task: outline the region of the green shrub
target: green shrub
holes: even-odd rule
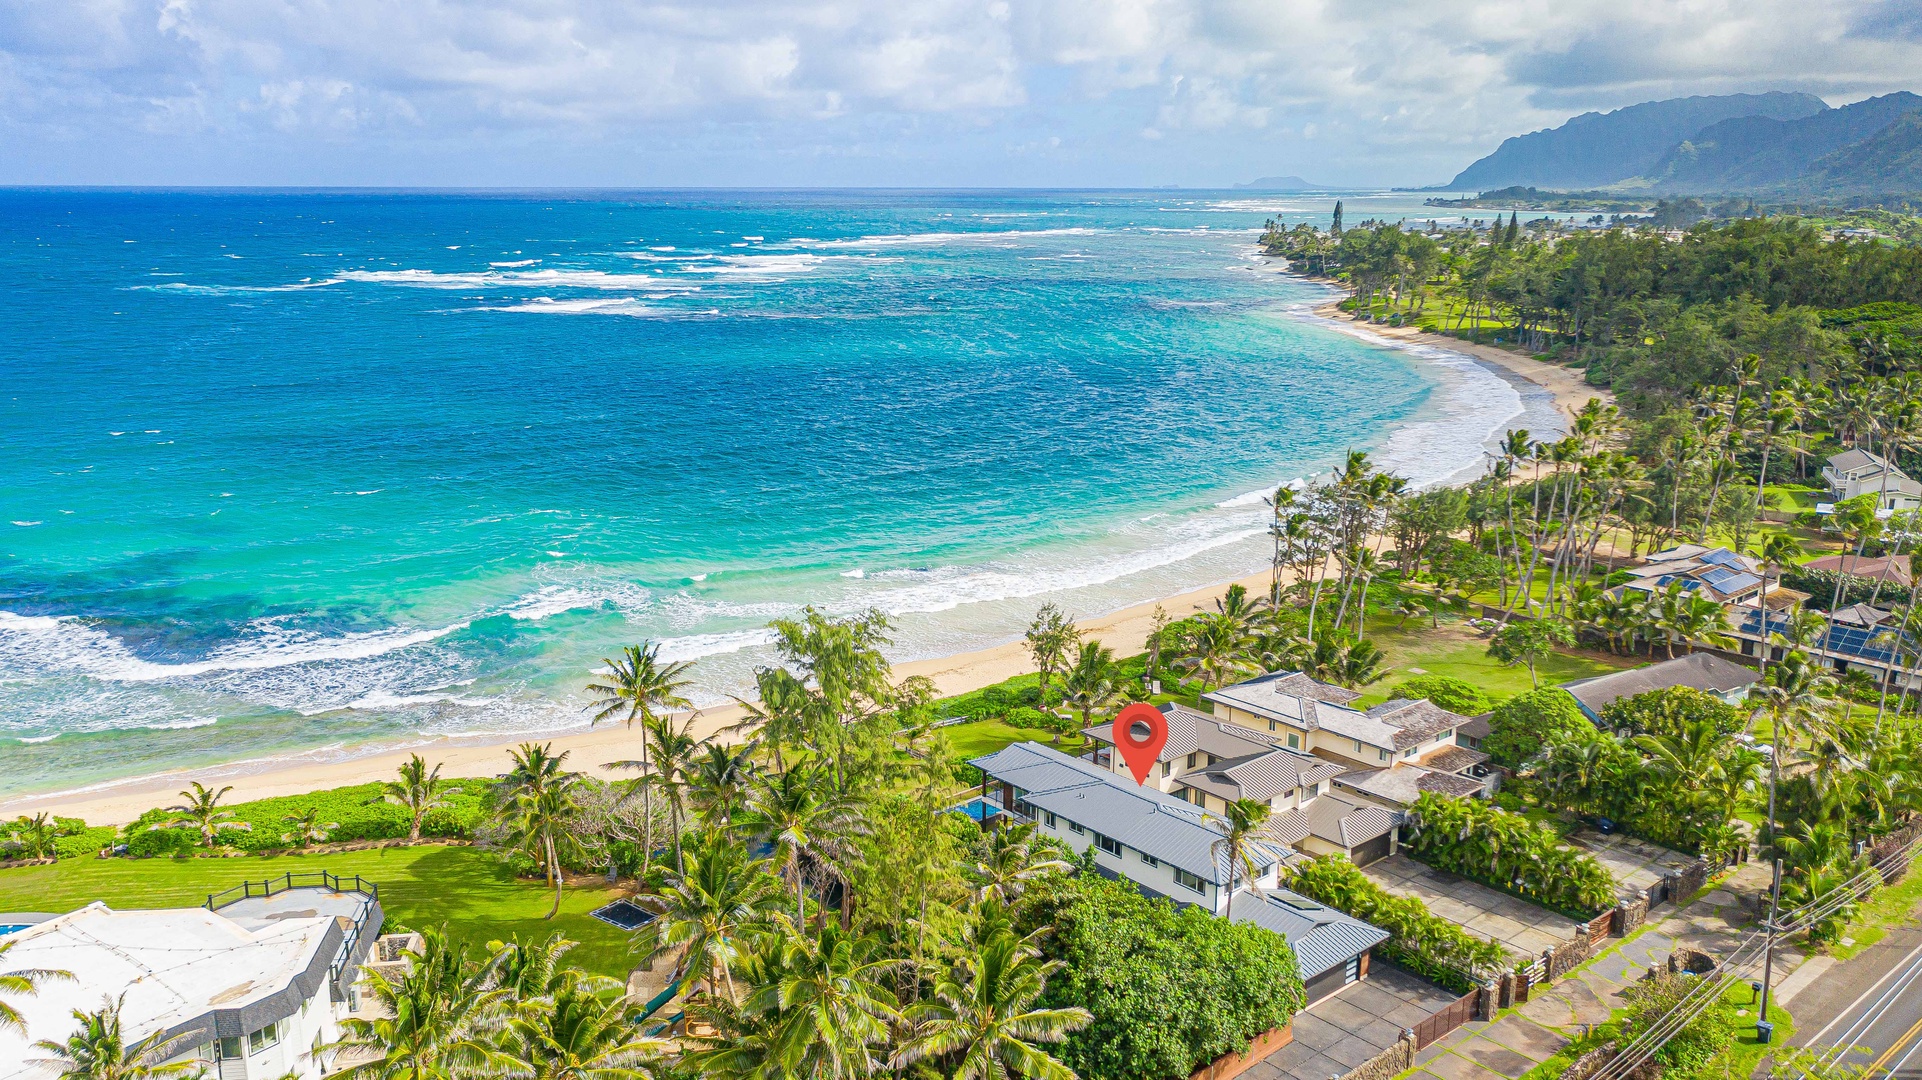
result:
[[[1038,709],[1022,705],[1007,713],[1005,721],[1009,726],[1024,729],[1044,729],[1048,722],[1048,716]]]
[[[1725,735],[1741,730],[1747,723],[1743,713],[1714,695],[1691,687],[1678,686],[1655,690],[1614,701],[1603,708],[1601,714],[1602,728],[1618,731],[1625,730],[1631,733],[1678,737],[1692,724],[1705,721],[1712,723],[1718,732]]]
[[[55,843],[55,855],[59,858],[92,857],[100,851],[117,844],[121,830],[111,826],[97,827],[86,827],[70,834],[62,835]]]
[[[188,854],[194,851],[198,838],[191,830],[172,828],[155,828],[143,826],[130,834],[127,844],[127,854],[131,857],[145,858]]]
[[[1544,687],[1515,696],[1494,709],[1489,719],[1490,734],[1481,747],[1497,764],[1511,768],[1518,767],[1538,754],[1544,744],[1558,737],[1577,740],[1595,737],[1596,729],[1580,710],[1572,696],[1560,688]]]
[[[1500,972],[1507,952],[1495,941],[1477,939],[1452,922],[1433,915],[1419,899],[1388,892],[1365,875],[1343,855],[1325,855],[1296,866],[1286,887],[1395,935],[1376,950],[1383,958],[1462,994],[1472,990],[1481,978]]]
[[[301,816],[311,807],[327,830],[326,843],[405,838],[410,820],[405,808],[386,800],[381,783],[370,783],[303,794],[241,802],[224,806],[231,820],[247,828],[221,830],[220,845],[246,852],[261,852],[291,847],[289,818]],[[430,811],[423,822],[423,835],[442,837],[466,837],[484,816],[486,795],[493,782],[485,780],[456,780],[447,782],[442,789],[443,805]],[[168,822],[173,815],[157,807],[136,820],[129,855],[174,854],[167,842],[145,838],[155,832],[147,827]],[[199,838],[192,830],[162,829],[157,832],[187,835],[190,848]]]
[[[1054,1056],[1084,1077],[1183,1078],[1223,1054],[1245,1050],[1253,1038],[1288,1021],[1305,1001],[1294,954],[1280,935],[1246,922],[1230,922],[1194,905],[1179,910],[1167,899],[1148,899],[1126,881],[1111,881],[1094,873],[1037,882],[1022,907],[1023,932],[1053,926],[1041,945],[1048,957],[1066,963],[1048,981],[1043,1001],[1047,1007],[1081,1006],[1092,1012],[1092,1022],[1066,1039]]]
[[[1410,807],[1403,835],[1404,849],[1423,862],[1577,917],[1588,918],[1615,904],[1617,892],[1613,876],[1590,856],[1564,847],[1555,830],[1480,800],[1455,798],[1431,793],[1423,793]]]
[[[1414,677],[1398,685],[1390,694],[1390,699],[1426,699],[1445,710],[1465,716],[1475,716],[1488,711],[1491,706],[1481,689],[1463,680],[1445,675],[1426,674]]]

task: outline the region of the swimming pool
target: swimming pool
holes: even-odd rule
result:
[[[959,804],[949,808],[949,812],[965,814],[978,822],[983,822],[989,817],[1002,812],[1002,808],[982,798],[977,797],[963,804]]]
[[[10,935],[10,934],[27,928],[34,924],[0,924],[0,936]]]

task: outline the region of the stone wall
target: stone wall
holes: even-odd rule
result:
[[[1611,929],[1616,936],[1625,936],[1646,922],[1649,908],[1648,898],[1644,896],[1619,902],[1613,914],[1614,918]]]
[[[1545,955],[1548,979],[1552,980],[1558,978],[1587,959],[1594,950],[1585,929],[1574,939],[1563,944]]]
[[[1922,818],[1917,818],[1900,828],[1883,836],[1867,848],[1866,855],[1871,864],[1880,864],[1915,840],[1918,834],[1922,834]],[[1885,884],[1893,884],[1905,876],[1908,869],[1908,860],[1901,860],[1894,865],[1883,869],[1882,874]]]
[[[1387,1080],[1413,1067],[1415,1056],[1415,1043],[1411,1040],[1404,1038],[1346,1074],[1343,1080]]]
[[[1616,1058],[1618,1051],[1616,1042],[1610,1042],[1583,1055],[1561,1073],[1559,1080],[1587,1080]],[[1658,1062],[1650,1060],[1637,1067],[1625,1080],[1659,1080],[1663,1069]]]

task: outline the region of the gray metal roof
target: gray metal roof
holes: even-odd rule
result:
[[[1313,799],[1306,808],[1291,809],[1271,817],[1267,830],[1283,843],[1294,844],[1311,835],[1330,843],[1351,849],[1385,834],[1397,824],[1398,814],[1383,808],[1355,802],[1333,792]]]
[[[1014,786],[1029,805],[1052,813],[1220,886],[1232,881],[1225,852],[1214,845],[1222,834],[1204,822],[1209,816],[1195,806],[1089,763],[1033,742],[1023,742],[969,762],[994,779]],[[1282,845],[1254,844],[1255,863],[1280,862],[1289,853]]]
[[[1639,668],[1562,684],[1562,688],[1572,695],[1590,715],[1598,717],[1603,708],[1616,700],[1655,690],[1681,686],[1719,693],[1725,693],[1757,683],[1761,678],[1755,671],[1711,653],[1699,652],[1690,655]]]
[[[1249,922],[1283,935],[1296,955],[1300,976],[1305,981],[1342,965],[1389,938],[1387,932],[1287,890],[1271,889],[1266,898],[1249,893],[1236,896],[1232,914],[1235,922]]]
[[[1271,750],[1279,745],[1279,737],[1208,715],[1175,703],[1159,706],[1167,722],[1168,737],[1157,756],[1157,761],[1173,761],[1193,752],[1207,753],[1218,759],[1237,759]],[[1104,723],[1085,728],[1083,734],[1105,744],[1112,744],[1112,723]]]
[[[1396,728],[1393,748],[1399,750],[1408,748],[1446,731],[1453,731],[1469,718],[1445,710],[1424,698],[1390,700],[1370,708],[1365,715]]]

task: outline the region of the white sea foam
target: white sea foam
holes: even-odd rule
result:
[[[481,307],[480,311],[580,315],[608,314],[635,317],[660,318],[681,316],[685,313],[646,304],[634,297],[589,298],[583,299],[558,299],[550,297],[535,297],[525,302]]]
[[[826,240],[799,239],[786,242],[794,246],[817,248],[880,248],[902,246],[939,245],[966,243],[1004,243],[1039,237],[1096,235],[1104,230],[1081,227],[1068,227],[1056,229],[1026,230],[996,230],[872,235],[863,237]]]
[[[218,721],[218,717],[198,717],[176,721],[150,723],[139,725],[143,730],[189,730],[216,725]]]
[[[269,286],[209,285],[180,282],[169,282],[157,284],[129,286],[132,291],[173,292],[189,294],[216,296],[261,293],[292,292],[325,287],[342,283],[345,277],[335,277],[317,281],[309,280],[289,284]]]
[[[339,279],[357,282],[454,290],[495,287],[516,288],[547,288],[564,287],[612,290],[649,289],[683,292],[697,291],[700,286],[673,282],[656,275],[642,274],[619,274],[596,270],[557,270],[458,272],[444,273],[420,269],[388,271],[342,271]]]
[[[19,742],[25,744],[40,744],[49,742],[58,738],[61,733],[57,733],[47,735],[30,737],[18,737]]]
[[[506,261],[498,261],[490,262],[489,266],[495,268],[518,268],[537,264],[542,260],[538,259],[522,259],[524,260]]]

